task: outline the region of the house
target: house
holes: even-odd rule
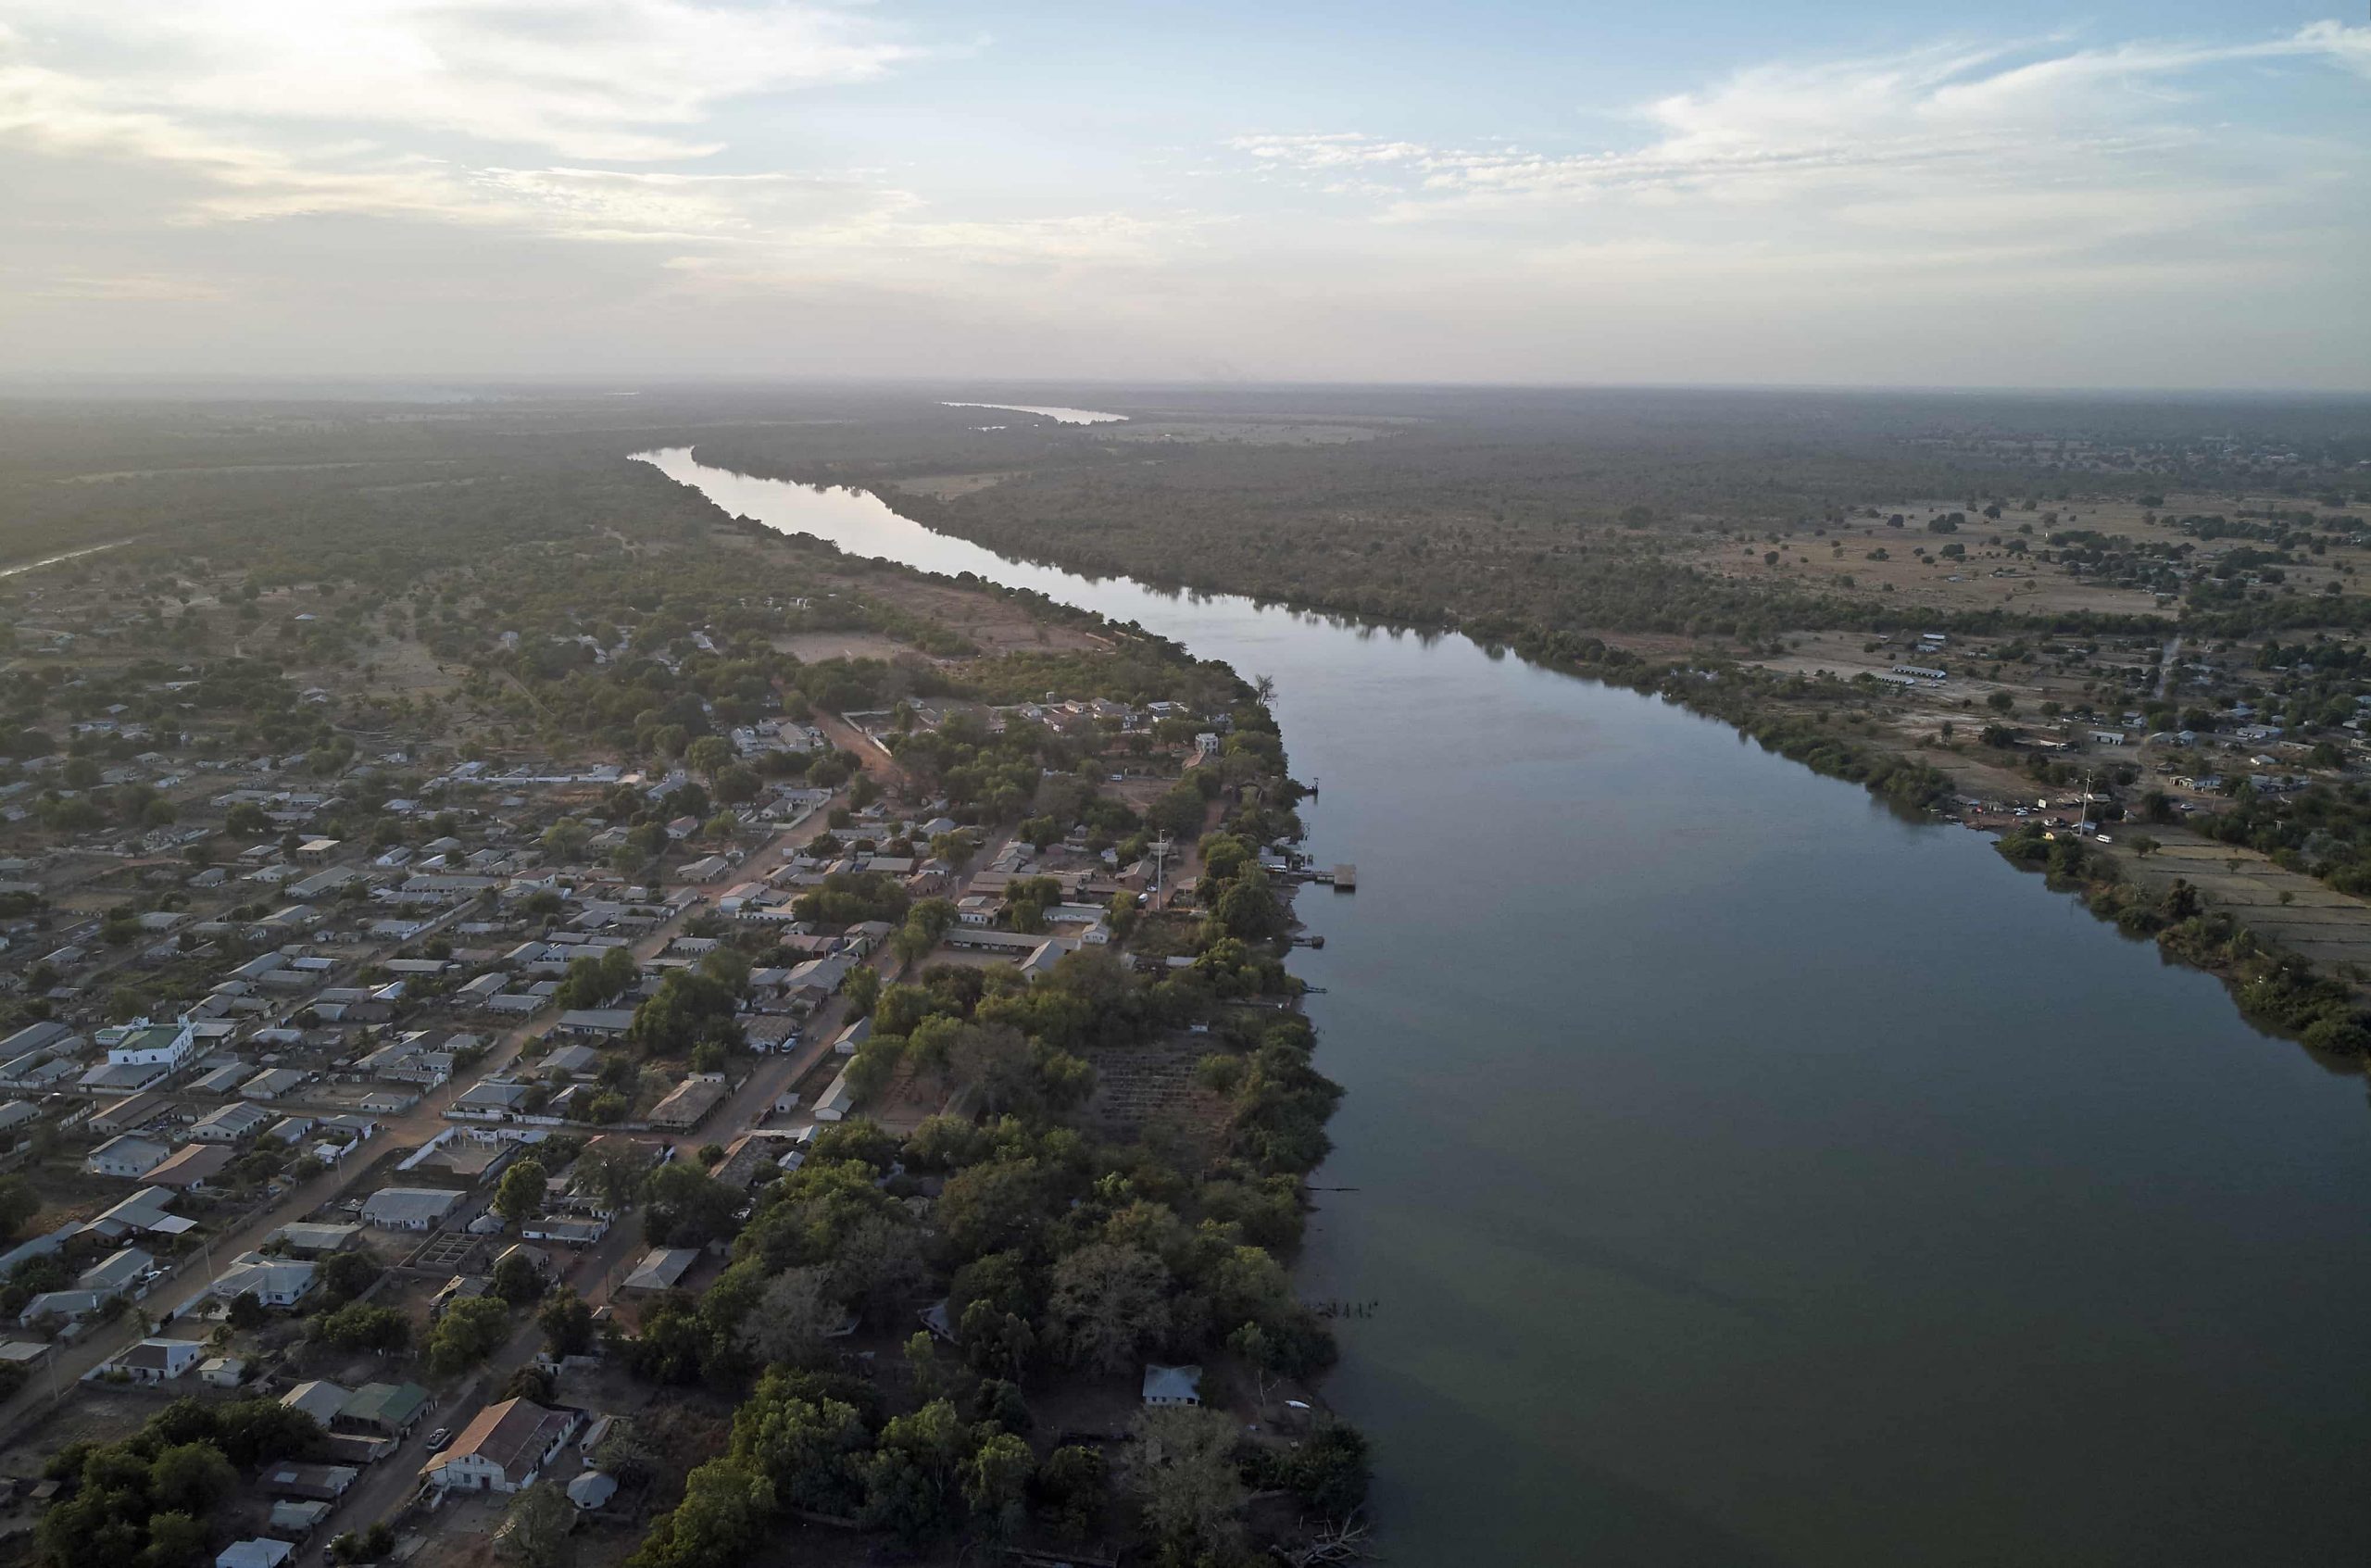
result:
[[[144,1339],[117,1357],[111,1365],[137,1383],[159,1384],[178,1378],[199,1361],[203,1350],[197,1342],[155,1338]]]
[[[1199,1390],[1202,1370],[1198,1365],[1167,1366],[1148,1363],[1145,1369],[1141,1386],[1144,1405],[1153,1408],[1198,1406],[1201,1403]]]
[[[219,1144],[194,1143],[184,1147],[146,1173],[145,1179],[154,1185],[182,1191],[202,1188],[233,1161],[236,1156],[232,1149]]]
[[[295,1549],[286,1541],[269,1537],[254,1537],[231,1543],[215,1557],[215,1568],[280,1568],[293,1557]]]
[[[592,1511],[606,1505],[618,1490],[618,1483],[614,1477],[604,1472],[587,1469],[570,1480],[566,1488],[569,1498],[580,1511]]]
[[[605,1039],[623,1037],[632,1025],[635,1009],[578,1009],[564,1011],[556,1027],[556,1031]]]
[[[488,1077],[473,1085],[456,1098],[445,1113],[448,1117],[504,1121],[528,1111],[534,1085]]]
[[[76,1081],[77,1086],[99,1094],[123,1094],[145,1088],[168,1079],[172,1070],[163,1063],[130,1063],[102,1062],[82,1073]]]
[[[72,1057],[52,1055],[47,1052],[38,1052],[0,1064],[0,1083],[13,1088],[31,1090],[46,1089],[78,1074],[77,1063]]]
[[[174,1023],[154,1023],[143,1019],[137,1020],[107,1052],[108,1062],[117,1065],[160,1065],[169,1071],[182,1065],[193,1053],[195,1042],[194,1029],[188,1020]]]
[[[843,1069],[818,1098],[814,1109],[814,1117],[819,1123],[842,1121],[854,1105],[853,1092],[847,1084],[848,1069]]]
[[[491,1293],[493,1282],[488,1274],[453,1275],[436,1291],[428,1303],[428,1313],[432,1322],[441,1317],[446,1310],[460,1301],[481,1298]]]
[[[187,1085],[189,1092],[210,1096],[229,1096],[254,1073],[251,1065],[244,1060],[233,1060],[201,1074]]]
[[[312,1380],[298,1384],[281,1396],[279,1402],[283,1408],[303,1412],[326,1430],[341,1407],[353,1396],[349,1391],[332,1382]]]
[[[187,1136],[193,1141],[205,1143],[235,1144],[262,1132],[274,1119],[272,1113],[250,1103],[238,1102],[220,1106],[202,1117],[188,1129]]]
[[[264,1306],[277,1309],[292,1306],[312,1288],[316,1266],[308,1261],[272,1258],[251,1250],[237,1257],[209,1286],[210,1293],[226,1300],[251,1294]]]
[[[46,1319],[73,1322],[97,1311],[114,1298],[108,1293],[79,1288],[41,1293],[31,1298],[19,1312],[17,1321],[20,1326],[31,1326]]]
[[[427,1388],[409,1382],[400,1384],[370,1383],[354,1391],[325,1424],[337,1431],[400,1439],[407,1436],[420,1420],[434,1403]]]
[[[602,1053],[591,1046],[577,1044],[562,1047],[548,1053],[536,1066],[537,1072],[546,1074],[557,1072],[575,1079],[589,1079],[598,1074],[602,1060]]]
[[[280,1499],[271,1504],[267,1527],[274,1535],[301,1541],[326,1522],[332,1512],[332,1505],[325,1501]]]
[[[198,1373],[201,1381],[211,1386],[235,1388],[244,1382],[246,1362],[241,1358],[216,1356],[200,1362]]]
[[[695,1127],[728,1093],[725,1084],[718,1077],[700,1074],[686,1078],[650,1110],[647,1118],[653,1126],[680,1129]]]
[[[480,1045],[480,1037],[473,1035],[445,1035],[415,1031],[368,1054],[358,1064],[361,1071],[380,1080],[415,1084],[433,1087],[447,1082],[455,1070],[457,1054]],[[489,975],[495,983],[487,994],[500,990],[502,976]]]
[[[360,1474],[354,1467],[295,1461],[283,1461],[265,1466],[259,1480],[273,1495],[317,1500],[332,1500],[344,1495]]]
[[[576,1412],[552,1411],[522,1399],[510,1399],[484,1409],[451,1446],[433,1458],[424,1469],[428,1481],[441,1489],[487,1490],[509,1494],[533,1485],[576,1428]]]
[[[267,1238],[267,1245],[277,1243],[283,1251],[300,1257],[314,1257],[343,1251],[361,1233],[358,1225],[298,1222],[282,1226]]]
[[[195,1228],[195,1221],[170,1212],[167,1206],[173,1195],[161,1187],[145,1186],[109,1208],[90,1223],[89,1229],[112,1238],[138,1232],[163,1235],[180,1235]]]
[[[842,1056],[853,1056],[860,1045],[872,1035],[872,1020],[869,1015],[846,1026],[834,1040],[832,1047],[834,1054]]]
[[[147,1252],[132,1248],[124,1248],[85,1269],[75,1281],[78,1288],[106,1295],[120,1295],[132,1290],[154,1275],[157,1271],[156,1260]]]
[[[698,1252],[693,1248],[657,1248],[648,1252],[623,1282],[621,1288],[627,1291],[656,1292],[673,1288],[697,1260]]]
[[[526,1221],[521,1227],[521,1236],[528,1239],[578,1248],[594,1246],[605,1237],[609,1227],[608,1220],[598,1217],[580,1218],[558,1216],[544,1216]]]
[[[36,1106],[22,1100],[10,1100],[0,1104],[0,1133],[6,1133],[37,1121],[41,1112]]]
[[[365,1222],[383,1230],[428,1231],[458,1203],[463,1194],[453,1190],[407,1187],[386,1187],[372,1194],[364,1200],[361,1212]]]
[[[62,1250],[74,1236],[82,1234],[87,1228],[80,1223],[68,1222],[42,1236],[32,1237],[0,1254],[0,1278],[4,1278],[20,1264],[32,1259],[52,1256]],[[102,1235],[121,1235],[119,1231]],[[89,1228],[97,1229],[95,1223]]]
[[[165,1160],[170,1152],[165,1146],[144,1138],[126,1135],[112,1138],[93,1150],[82,1164],[87,1173],[134,1179],[144,1176]]]
[[[743,1028],[745,1045],[754,1052],[775,1053],[791,1048],[797,1044],[798,1029],[790,1019],[777,1015],[757,1015],[745,1021]]]
[[[31,1023],[0,1039],[0,1061],[9,1061],[39,1051],[57,1049],[74,1032],[67,1025],[53,1020]]]
[[[275,1099],[294,1091],[310,1079],[310,1073],[294,1068],[274,1068],[259,1073],[240,1087],[240,1095],[247,1100],[257,1101]]]

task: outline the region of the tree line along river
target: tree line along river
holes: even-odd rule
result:
[[[1981,836],[1916,824],[1662,700],[1545,671],[1473,646],[1018,563],[910,522],[873,495],[740,476],[673,449],[645,458],[732,513],[923,569],[1023,586],[1146,628],[1273,681],[1295,774],[1323,783],[1304,811],[1319,859],[1360,865],[1356,896],[1304,892],[1299,908],[1326,947],[1294,955],[1343,1105],[1299,1276],[1305,1296],[1379,1304],[1348,1323],[1328,1395],[1377,1445],[1376,1520],[1394,1562],[1898,1566],[2356,1564],[2371,1541],[2371,1340],[2365,1228],[2371,1133],[2364,1080],[2246,1026],[2213,978],[2172,967],[2003,863]]]

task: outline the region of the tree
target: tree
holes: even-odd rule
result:
[[[592,1309],[572,1287],[563,1285],[551,1293],[537,1312],[538,1324],[545,1336],[547,1350],[556,1360],[590,1351],[596,1336]]]
[[[694,1469],[686,1478],[684,1499],[671,1511],[657,1519],[640,1547],[628,1561],[629,1568],[740,1568],[761,1546],[775,1502],[772,1482],[746,1460],[728,1458],[709,1461]]]
[[[521,1223],[539,1211],[545,1199],[547,1173],[540,1161],[531,1155],[515,1160],[502,1174],[492,1206],[502,1218],[513,1224]]]
[[[740,1193],[689,1165],[671,1162],[653,1173],[648,1179],[644,1223],[646,1239],[651,1247],[696,1248],[732,1236],[742,1200]]]
[[[612,1210],[623,1209],[641,1195],[650,1172],[648,1159],[629,1144],[612,1140],[586,1148],[576,1160],[576,1179]]]
[[[734,761],[734,753],[731,743],[722,737],[714,735],[703,735],[691,741],[683,755],[686,765],[706,776],[713,788],[722,771]]]
[[[1160,1259],[1139,1248],[1098,1242],[1077,1249],[1056,1263],[1047,1317],[1056,1341],[1073,1365],[1106,1374],[1121,1372],[1138,1361],[1141,1347],[1164,1337],[1169,1326],[1171,1277]]]
[[[1345,1521],[1365,1502],[1372,1476],[1367,1439],[1353,1426],[1338,1421],[1326,1421],[1293,1453],[1285,1475],[1293,1491],[1332,1520]]]
[[[1225,934],[1248,942],[1268,941],[1283,935],[1289,927],[1290,915],[1276,895],[1266,874],[1255,865],[1247,865],[1220,897],[1212,914]]]
[[[253,1291],[242,1291],[229,1303],[224,1318],[234,1328],[250,1331],[263,1327],[269,1322],[269,1314],[258,1297]]]
[[[1079,1444],[1055,1448],[1040,1468],[1036,1480],[1037,1491],[1052,1515],[1051,1522],[1057,1534],[1069,1540],[1082,1540],[1090,1533],[1109,1499],[1109,1467],[1100,1450]]]
[[[206,1560],[208,1537],[205,1524],[188,1512],[170,1510],[151,1515],[146,1523],[148,1540],[136,1560],[139,1568],[188,1568]]]
[[[684,970],[669,971],[658,990],[637,1008],[627,1036],[648,1055],[683,1056],[704,1039],[740,1045],[739,1026],[734,1022],[739,999],[732,989],[708,973]]]
[[[14,1240],[39,1212],[42,1206],[40,1197],[27,1177],[17,1174],[0,1178],[0,1239]]]
[[[718,800],[730,805],[743,804],[757,797],[762,786],[762,783],[758,773],[748,766],[736,763],[721,770],[714,782],[713,788]]]
[[[495,1294],[514,1306],[525,1306],[533,1302],[544,1294],[547,1283],[543,1271],[527,1256],[513,1252],[498,1262],[492,1277],[492,1288]]]
[[[558,1482],[546,1480],[527,1487],[513,1502],[506,1521],[505,1540],[526,1568],[565,1568],[574,1556],[571,1536],[577,1520],[577,1509]]]
[[[500,1298],[488,1296],[457,1300],[447,1306],[431,1333],[427,1348],[431,1369],[443,1375],[461,1372],[485,1360],[501,1344],[508,1330],[508,1307]]]
[[[847,974],[842,988],[847,1002],[847,1016],[852,1020],[860,1019],[872,1012],[881,995],[882,984],[879,972],[868,965],[860,965]]]
[[[789,1268],[769,1281],[756,1311],[744,1322],[740,1331],[743,1346],[764,1362],[793,1366],[808,1365],[819,1361],[826,1336],[845,1321],[847,1310],[829,1289],[831,1270],[823,1265]]]
[[[1190,1563],[1212,1557],[1228,1562],[1240,1549],[1241,1515],[1248,1495],[1231,1454],[1236,1436],[1233,1423],[1218,1411],[1198,1409],[1150,1410],[1138,1418],[1127,1461],[1128,1480],[1144,1512],[1146,1524],[1168,1562]]]
[[[841,1226],[831,1266],[832,1292],[837,1299],[849,1302],[877,1321],[910,1302],[929,1278],[917,1229],[900,1212],[861,1213]]]
[[[866,1493],[859,1520],[869,1527],[891,1529],[910,1545],[951,1528],[960,1470],[969,1453],[968,1433],[950,1402],[938,1399],[909,1415],[894,1418],[884,1426],[877,1450],[859,1464]]]
[[[319,1424],[307,1413],[282,1405],[274,1399],[257,1397],[215,1407],[216,1442],[234,1466],[249,1468],[269,1461],[290,1458],[311,1458],[320,1450],[324,1435]]]
[[[1022,1439],[1008,1432],[997,1432],[985,1438],[963,1468],[963,1494],[976,1526],[996,1542],[1010,1541],[1025,1523],[1027,1487],[1035,1467],[1033,1452]]]
[[[343,1305],[358,1297],[375,1282],[383,1270],[369,1252],[357,1250],[335,1253],[319,1262],[316,1269],[316,1280],[327,1301],[334,1305]]]
[[[732,1453],[768,1478],[782,1506],[842,1516],[855,1512],[861,1496],[855,1462],[869,1442],[863,1421],[856,1409],[777,1371],[768,1373],[734,1413]]]
[[[397,1309],[357,1301],[350,1302],[315,1319],[314,1336],[340,1348],[394,1351],[405,1348],[410,1338],[410,1321]]]
[[[1003,1377],[1017,1377],[1025,1367],[1035,1345],[1035,1336],[1023,1317],[987,1299],[974,1299],[963,1310],[957,1336],[974,1372]]]
[[[150,1468],[149,1496],[159,1509],[183,1513],[194,1518],[205,1516],[214,1505],[237,1488],[239,1475],[220,1449],[209,1442],[189,1442],[168,1447],[157,1454]]]

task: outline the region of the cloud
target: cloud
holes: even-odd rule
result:
[[[1567,207],[1614,197],[1685,196],[1743,202],[1847,188],[1865,179],[1896,184],[1909,179],[1994,184],[2086,166],[2095,171],[2207,144],[2217,134],[2184,117],[2180,89],[2189,77],[2244,63],[2297,60],[2371,77],[2371,28],[2321,23],[2273,40],[2215,45],[2137,43],[2089,50],[2030,44],[1935,45],[1882,58],[1756,65],[1700,91],[1673,94],[1642,106],[1635,117],[1650,134],[1638,147],[1552,154],[1505,147],[1436,147],[1354,133],[1244,136],[1228,144],[1263,168],[1296,170],[1322,182],[1355,168],[1371,181],[1395,170],[1403,177],[1392,216],[1402,220],[1466,215],[1533,203]]]
[[[179,0],[169,7],[85,0],[9,0],[13,24],[0,24],[0,147],[171,173],[173,199],[144,216],[169,228],[346,217],[411,220],[586,243],[668,247],[679,270],[754,249],[783,253],[776,262],[733,261],[719,272],[849,267],[867,250],[995,265],[1143,264],[1175,220],[1106,212],[1012,220],[935,216],[911,190],[846,169],[715,170],[716,122],[740,98],[873,79],[921,51],[882,35],[865,9],[804,2],[732,6],[688,0]],[[486,152],[485,145],[563,156],[543,164]]]
[[[1888,380],[1925,344],[1920,375],[1998,374],[2016,320],[2083,380],[2109,345],[2161,333],[2167,354],[2276,381],[2305,354],[2323,381],[2359,383],[2368,134],[2320,110],[2371,79],[2371,29],[2330,22],[2239,43],[1956,41],[1875,56],[1763,62],[1634,107],[1622,134],[1548,145],[1421,138],[1406,127],[1278,130],[1176,157],[1174,122],[1130,135],[1110,111],[1125,82],[1068,66],[1058,43],[1027,60],[911,34],[884,6],[807,0],[0,0],[0,358],[18,363],[275,362],[567,362],[661,336],[650,363],[705,342],[712,363],[761,364],[831,336],[859,365],[876,342],[903,345],[878,368],[930,369],[940,353],[1012,372],[1236,361],[1286,375],[1829,376],[1838,343]],[[1041,93],[1110,137],[931,140],[980,91]],[[900,81],[920,59],[985,82]]]
[[[676,0],[10,0],[19,36],[32,32],[89,108],[143,107],[180,123],[377,126],[391,132],[451,133],[486,143],[537,147],[573,160],[650,161],[702,156],[720,144],[698,129],[718,106],[749,95],[869,80],[914,54],[853,10],[816,4],[719,5]]]

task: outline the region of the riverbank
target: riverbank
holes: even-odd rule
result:
[[[662,466],[726,509],[864,553],[1047,594],[1274,680],[1274,713],[1322,797],[1302,807],[1327,858],[1359,864],[1360,893],[1298,901],[1323,950],[1296,952],[1324,1075],[1345,1085],[1295,1282],[1303,1298],[1374,1305],[1333,1325],[1344,1348],[1327,1396],[1374,1441],[1376,1503],[1395,1559],[1884,1565],[1913,1558],[1963,1568],[2024,1556],[2195,1568],[2263,1554],[2335,1562],[2371,1524],[2345,1481],[2344,1457],[2371,1428],[2346,1388],[2371,1370],[2346,1313],[2371,1290],[2355,1192],[2371,1180],[2358,1084],[2241,1024],[2210,977],[2172,968],[2077,910],[2058,921],[1986,844],[1832,784],[1675,702],[1490,654],[1461,636],[1405,634],[1010,561],[891,511],[672,458]]]
[[[1975,768],[1997,784],[2014,783],[2013,762],[2039,754],[1981,747],[1978,738],[1995,709],[1963,698],[1963,728],[1918,709],[1917,699],[1870,681],[1778,670],[1740,655],[1734,637],[1680,638],[1543,628],[1506,614],[1394,623],[1360,615],[1354,608],[1320,603],[1297,608],[1306,612],[1349,615],[1362,626],[1429,636],[1461,633],[1488,649],[1503,649],[1541,668],[1653,695],[1731,726],[1763,747],[1822,775],[1857,783],[1889,806],[1929,821],[1952,816],[1952,799],[1963,794],[1948,767]],[[2286,1007],[2256,986],[2233,985],[2233,1001],[2252,1024],[2289,1034]],[[921,525],[877,502],[903,528],[964,539],[964,513],[957,507],[922,504]],[[2221,976],[2229,963],[2213,956],[2219,945],[2174,944],[2167,955]],[[2285,948],[2276,929],[2251,935],[2261,947],[2284,953],[2290,970],[2321,981],[2314,958]],[[2365,974],[2371,976],[2371,908],[2350,900],[2348,924],[2360,923]],[[2356,1022],[2371,1040],[2371,985],[2349,980]],[[2076,765],[2043,761],[2039,787],[2064,787]],[[1041,544],[1042,558],[1059,563],[1067,552],[1059,532]],[[1985,624],[2013,630],[2023,620],[1993,614]],[[1971,746],[1990,751],[1979,763],[1965,757]]]

